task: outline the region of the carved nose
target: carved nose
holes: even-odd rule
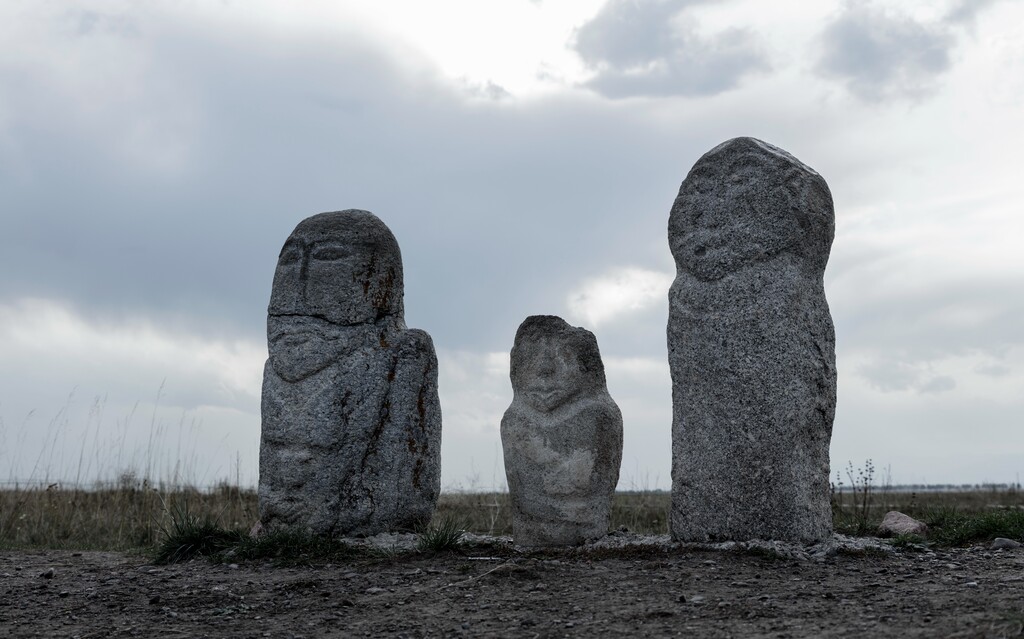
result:
[[[713,204],[706,207],[702,212],[701,219],[701,223],[705,228],[716,229],[723,225],[724,220],[727,215],[725,208],[717,204]]]
[[[272,288],[270,308],[271,312],[281,314],[303,314],[308,312],[307,293],[308,268],[309,264],[309,250],[303,249],[300,256],[296,255],[293,259],[279,265],[275,273],[274,284]]]
[[[551,359],[545,358],[541,362],[538,368],[537,374],[544,377],[549,377],[553,375],[556,371],[556,367]]]

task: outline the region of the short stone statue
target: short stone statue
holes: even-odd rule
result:
[[[609,529],[611,498],[617,484],[622,454],[622,416],[607,390],[604,369],[595,335],[582,328],[574,328],[557,316],[530,316],[519,326],[511,353],[511,377],[514,399],[502,418],[501,431],[505,467],[510,495],[514,543],[524,546],[550,546],[577,545],[605,535]]]
[[[671,211],[668,236],[678,273],[669,293],[668,348],[673,387],[673,484],[671,529],[674,539],[686,541],[768,539],[813,542],[832,534],[829,495],[829,448],[836,401],[835,334],[822,282],[834,234],[834,213],[830,190],[821,176],[785,151],[753,138],[736,138],[713,148],[698,160],[685,179]]]
[[[288,237],[278,259],[268,312],[269,357],[264,371],[259,494],[260,517],[264,531],[295,530],[326,536],[364,535],[419,528],[431,520],[439,490],[441,419],[437,386],[437,358],[428,333],[405,327],[402,260],[397,240],[382,221],[367,211],[349,210],[319,214],[303,220]]]

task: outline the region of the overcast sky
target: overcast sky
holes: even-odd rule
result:
[[[504,486],[498,421],[512,399],[507,359],[517,325],[529,314],[556,314],[597,334],[612,394],[624,413],[624,449],[620,489],[670,487],[671,404],[666,349],[667,291],[675,272],[665,236],[669,210],[685,173],[702,153],[732,136],[753,135],[788,150],[826,177],[836,202],[836,236],[825,282],[837,332],[839,399],[831,450],[833,473],[870,458],[897,483],[1012,482],[1024,474],[1024,178],[1024,2],[1012,0],[934,2],[633,0],[463,0],[355,2],[116,2],[8,0],[0,12],[0,479],[107,479],[125,471],[206,485],[226,477],[256,483],[266,310],[277,253],[292,228],[307,215],[346,208],[370,209],[390,226],[404,251],[407,324],[430,332],[438,352],[443,416],[442,485],[446,489]]]

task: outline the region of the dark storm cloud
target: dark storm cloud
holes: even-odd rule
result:
[[[736,87],[746,75],[769,68],[756,34],[744,29],[732,28],[709,37],[701,36],[693,20],[683,14],[689,6],[703,4],[702,0],[609,0],[594,18],[577,30],[573,46],[586,64],[598,74],[585,85],[606,97],[621,98],[636,96],[690,96],[713,95]]]
[[[0,301],[31,297],[66,300],[86,317],[114,323],[124,317],[146,317],[172,329],[261,340],[272,273],[280,246],[298,220],[318,212],[352,207],[372,210],[388,223],[401,243],[406,271],[406,305],[409,324],[431,331],[439,347],[482,348],[504,343],[527,313],[561,313],[567,290],[608,262],[651,266],[644,236],[660,236],[680,170],[678,147],[690,134],[677,135],[674,146],[660,144],[665,132],[638,115],[581,97],[552,99],[537,108],[500,109],[466,98],[464,87],[446,83],[429,69],[413,68],[358,40],[277,39],[248,47],[240,37],[219,40],[213,30],[198,37],[184,24],[143,23],[145,49],[118,48],[115,35],[95,29],[69,47],[95,64],[67,87],[67,77],[43,64],[0,68],[0,92],[12,97],[0,160],[18,170],[0,171],[0,203],[6,228],[0,239]],[[123,69],[128,52],[142,65],[135,76]],[[501,87],[487,85],[482,97],[502,98]]]
[[[897,98],[919,98],[934,92],[940,78],[951,66],[950,52],[957,40],[944,23],[927,24],[859,2],[849,2],[838,17],[826,27],[821,37],[821,54],[816,68],[821,75],[842,80],[852,94],[863,100],[874,102]]]

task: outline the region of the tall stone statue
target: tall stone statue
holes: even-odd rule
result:
[[[618,480],[622,454],[622,416],[607,390],[604,369],[595,335],[582,328],[574,328],[557,316],[530,316],[519,326],[511,353],[511,381],[515,395],[501,422],[501,435],[512,510],[514,543],[525,546],[577,545],[605,535],[609,529],[611,498]]]
[[[268,312],[269,355],[263,381],[259,500],[261,522],[265,531],[298,530],[326,536],[359,535],[418,528],[430,521],[439,491],[441,419],[437,387],[437,358],[428,333],[405,327],[403,304],[403,268],[397,239],[382,221],[367,211],[348,210],[319,214],[303,220],[288,237],[278,259]]]
[[[674,538],[685,541],[767,539],[813,542],[832,534],[829,495],[829,448],[836,401],[835,334],[822,282],[834,234],[834,211],[829,187],[820,175],[783,150],[753,138],[735,138],[715,147],[698,160],[683,182],[669,219],[669,242],[678,272],[669,294],[668,348],[673,387],[673,485],[671,529]]]

